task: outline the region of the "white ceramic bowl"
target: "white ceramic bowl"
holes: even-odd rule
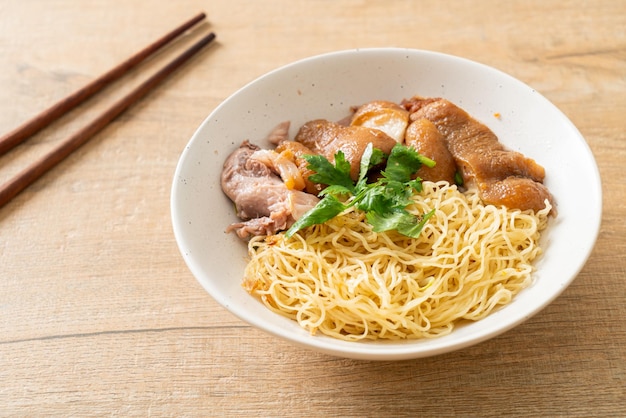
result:
[[[184,259],[194,276],[214,299],[239,318],[264,331],[302,346],[322,352],[350,358],[382,360],[405,359],[436,355],[469,346],[503,333],[534,315],[556,298],[575,278],[590,255],[599,231],[601,216],[601,185],[598,170],[589,147],[572,123],[552,104],[529,86],[497,70],[462,58],[419,50],[384,48],[341,51],[305,59],[275,70],[248,84],[228,98],[209,115],[192,137],[182,154],[173,180],[171,206],[174,233]],[[225,227],[236,220],[233,205],[221,191],[220,174],[224,159],[245,139],[265,146],[262,140],[279,121],[291,120],[291,137],[303,122],[319,118],[337,120],[349,114],[349,107],[378,99],[398,101],[414,95],[444,97],[460,106],[491,128],[505,145],[534,159],[546,169],[546,183],[558,203],[559,216],[543,237],[544,255],[536,264],[533,285],[520,293],[513,302],[480,321],[458,327],[449,335],[434,339],[397,342],[347,342],[320,335],[312,336],[296,323],[271,312],[240,286],[246,261],[246,245],[233,234],[224,233]]]

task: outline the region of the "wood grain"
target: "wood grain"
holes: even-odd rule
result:
[[[86,83],[204,7],[208,29],[219,34],[218,42],[118,119],[0,211],[0,416],[420,416],[626,416],[626,175],[623,168],[626,160],[626,0],[501,2],[493,0],[467,0],[450,5],[429,1],[334,1],[274,0],[270,2],[225,1],[125,2],[62,0],[39,1],[5,0],[0,6],[0,132],[4,133]],[[169,192],[177,159],[202,119],[233,91],[267,71],[300,58],[334,50],[377,46],[413,47],[463,56],[498,68],[531,85],[559,107],[582,132],[596,158],[603,181],[604,205],[603,222],[595,250],[574,283],[550,306],[520,326],[490,341],[453,353],[420,360],[397,362],[362,362],[316,354],[274,339],[238,320],[214,302],[195,281],[179,255],[170,225]],[[105,92],[99,102],[82,106],[0,160],[0,182],[6,180],[132,89],[196,38],[191,33]]]
[[[44,111],[36,115],[10,132],[0,137],[0,156],[5,153],[62,116],[68,113],[75,107],[92,97],[110,84],[122,77],[131,69],[138,65],[157,51],[204,19],[206,14],[200,13],[168,33],[109,70],[78,90],[70,94]]]
[[[215,37],[215,33],[210,33],[166,65],[134,89],[120,99],[93,120],[60,143],[49,152],[33,162],[17,175],[0,186],[0,208],[23,190],[49,171],[107,126],[127,109],[147,95],[171,74],[190,59],[205,46],[212,42]],[[88,86],[88,88],[79,90],[77,95],[72,95],[42,113],[4,138],[0,139],[8,148],[22,141],[57,118],[55,114],[63,115],[59,109],[71,110],[74,106],[67,104],[74,102],[78,103],[98,91],[95,87]],[[124,68],[127,61],[120,67],[116,67],[112,73],[116,73],[118,68]],[[73,100],[74,96],[82,100]],[[103,84],[99,80],[98,84]]]

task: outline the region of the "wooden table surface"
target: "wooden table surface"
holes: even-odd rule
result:
[[[9,131],[202,10],[209,21],[92,101],[0,159],[0,181],[5,181],[113,102],[183,47],[207,31],[216,31],[219,40],[91,141],[0,210],[0,416],[546,416],[626,416],[626,0],[456,1],[452,2],[388,0],[156,1],[4,0],[0,3],[0,133]],[[595,250],[577,279],[555,302],[522,325],[494,339],[460,351],[415,361],[371,362],[342,359],[303,350],[258,331],[228,313],[201,288],[183,262],[175,242],[170,221],[169,194],[176,163],[188,140],[207,114],[235,90],[269,70],[301,58],[335,50],[380,46],[411,47],[462,56],[500,69],[532,86],[558,106],[577,126],[594,152],[603,180],[603,222]]]

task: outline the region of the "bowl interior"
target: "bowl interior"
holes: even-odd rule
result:
[[[529,86],[495,69],[461,58],[426,51],[387,48],[343,51],[310,58],[286,66],[265,75],[245,86],[226,100],[210,114],[195,133],[182,153],[173,181],[171,200],[172,219],[175,236],[183,257],[193,274],[213,298],[236,316],[261,329],[297,344],[327,353],[351,358],[384,360],[415,358],[439,354],[471,345],[500,334],[532,316],[552,301],[571,283],[585,263],[593,247],[599,230],[601,214],[601,187],[598,169],[588,146],[573,124],[552,104]],[[263,140],[275,125],[288,119],[291,123],[290,136],[294,135],[300,125],[309,120],[320,118],[338,120],[347,115],[351,106],[378,99],[398,101],[415,95],[443,97],[455,103],[493,130],[503,144],[534,159],[546,169],[546,184],[553,194],[558,205],[558,216],[542,239],[545,252],[537,262],[533,285],[519,294],[512,303],[477,322],[459,326],[450,335],[434,339],[397,342],[346,342],[319,335],[312,336],[294,322],[274,314],[242,289],[240,284],[246,261],[246,245],[233,234],[224,233],[225,227],[236,220],[233,206],[220,189],[220,174],[224,159],[245,139],[262,146],[269,146]]]

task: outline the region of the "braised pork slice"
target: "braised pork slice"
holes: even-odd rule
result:
[[[410,121],[426,119],[432,122],[444,137],[448,148],[456,163],[467,185],[475,185],[478,189],[482,200],[488,204],[504,204],[510,208],[539,210],[544,208],[546,199],[553,201],[549,191],[542,184],[545,174],[544,169],[533,160],[517,152],[506,149],[490,129],[474,119],[463,110],[445,99],[424,99],[416,97],[404,102],[405,108],[411,112]],[[527,179],[540,185],[530,183],[526,180],[515,180],[515,178]]]
[[[290,139],[288,137],[290,125],[290,121],[283,121],[274,127],[267,137],[267,140],[274,145],[276,145],[283,141]]]
[[[486,202],[496,205],[503,205],[509,208],[518,208],[522,210],[528,209],[539,210],[544,208],[546,199],[551,200],[550,194],[548,190],[543,184],[526,177],[517,177],[511,176],[502,180],[498,180],[487,183],[483,183],[479,186],[481,199]]]
[[[350,162],[351,168],[350,174],[353,180],[357,179],[359,173],[361,158],[368,144],[372,143],[374,148],[378,148],[388,155],[396,142],[395,140],[380,130],[358,126],[343,126],[337,123],[319,119],[311,121],[304,124],[295,136],[295,141],[300,142],[317,154],[321,154],[334,164],[334,154],[340,150],[344,153],[346,160]]]
[[[400,143],[404,141],[405,133],[409,119],[409,113],[406,109],[395,103],[389,101],[379,100],[375,100],[367,103],[357,108],[350,121],[350,125],[374,128],[382,131]]]
[[[417,176],[424,180],[436,182],[442,180],[454,184],[457,168],[454,159],[447,147],[446,141],[444,137],[433,123],[426,119],[417,119],[408,126],[405,137],[405,144],[413,148],[419,153],[435,161],[436,165],[431,168],[424,165],[416,172]]]
[[[224,192],[235,204],[237,214],[244,222],[232,224],[227,228],[227,232],[236,231],[238,236],[245,239],[252,235],[272,235],[279,231],[287,229],[301,216],[307,211],[316,205],[319,200],[316,196],[297,190],[289,190],[280,177],[261,161],[251,158],[252,154],[260,148],[245,141],[225,161],[221,176],[221,185]]]

